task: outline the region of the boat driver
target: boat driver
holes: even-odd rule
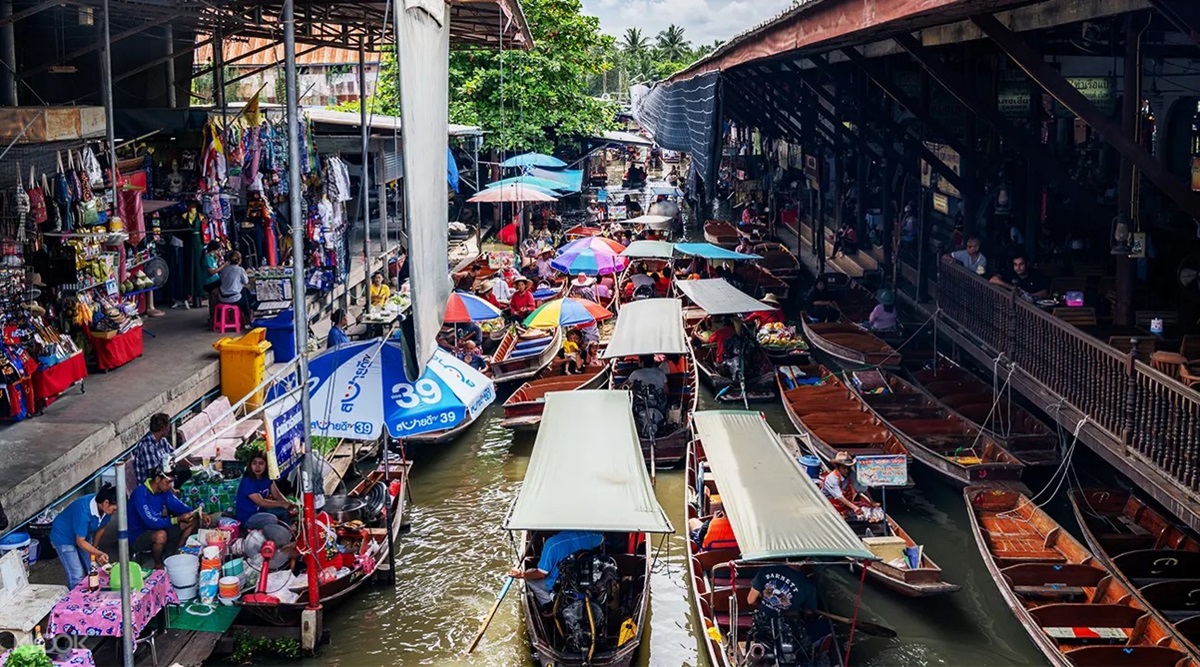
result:
[[[554,587],[559,575],[559,565],[565,558],[578,551],[596,549],[603,544],[604,538],[601,533],[589,531],[568,530],[557,533],[548,538],[543,545],[537,567],[526,570],[514,569],[509,570],[509,577],[523,579],[527,588],[532,591],[540,607],[545,607],[552,603]]]
[[[625,386],[632,387],[638,382],[646,386],[656,387],[661,395],[666,395],[668,379],[667,374],[655,364],[654,355],[643,355],[639,358],[642,367],[632,372],[626,381]]]

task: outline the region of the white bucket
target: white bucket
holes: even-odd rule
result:
[[[29,565],[37,559],[35,555],[31,560],[31,545],[37,545],[36,541],[30,538],[28,534],[24,533],[15,533],[6,537],[11,543],[0,543],[0,557],[10,551],[17,550],[20,554],[20,558],[27,571]],[[17,541],[21,536],[25,536],[23,540]]]
[[[184,602],[192,600],[196,598],[198,594],[198,586],[196,585],[181,588],[177,587],[175,589],[177,596],[181,602]]]
[[[190,554],[177,554],[167,558],[164,562],[168,576],[173,586],[178,589],[195,586],[198,582],[199,570],[199,558]]]
[[[218,559],[220,556],[220,548],[216,546],[205,546],[202,551],[202,557],[209,560]]]

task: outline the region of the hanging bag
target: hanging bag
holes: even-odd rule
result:
[[[52,232],[58,232],[62,230],[62,224],[61,211],[55,200],[54,191],[46,175],[43,173],[41,177],[42,183],[41,189],[44,194],[44,208],[46,219],[46,230]]]
[[[115,189],[116,195],[116,207],[117,215],[122,219],[126,231],[129,235],[129,241],[134,244],[139,243],[144,235],[144,213],[141,189],[133,186],[123,185],[117,185]],[[118,171],[116,176],[118,184],[123,182]]]
[[[17,176],[18,180],[15,197],[15,205],[18,219],[17,228],[17,237],[18,241],[23,243],[25,241],[27,232],[26,227],[28,216],[30,212],[30,199],[23,185],[20,165],[18,162],[17,169]]]
[[[44,191],[36,183],[34,168],[31,166],[29,178],[29,188],[26,192],[30,203],[30,211],[29,216],[32,223],[38,225],[47,222],[47,215]]]
[[[58,171],[54,177],[55,202],[58,208],[61,219],[61,228],[67,232],[74,231],[76,220],[69,183],[63,165],[60,152],[56,153]]]

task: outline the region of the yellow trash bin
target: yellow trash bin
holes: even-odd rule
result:
[[[212,344],[220,355],[221,392],[231,403],[235,403],[248,395],[264,381],[267,367],[266,357],[271,345],[265,338],[266,328],[256,328],[239,337],[224,337]],[[247,402],[247,407],[251,409],[261,407],[264,397],[263,389],[259,389]]]

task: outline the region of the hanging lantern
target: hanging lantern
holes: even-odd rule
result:
[[[87,6],[79,6],[77,17],[79,26],[94,26],[94,8]]]
[[[1118,255],[1128,255],[1131,251],[1132,229],[1131,221],[1125,213],[1123,211],[1113,218],[1110,240],[1111,248],[1111,254]]]

